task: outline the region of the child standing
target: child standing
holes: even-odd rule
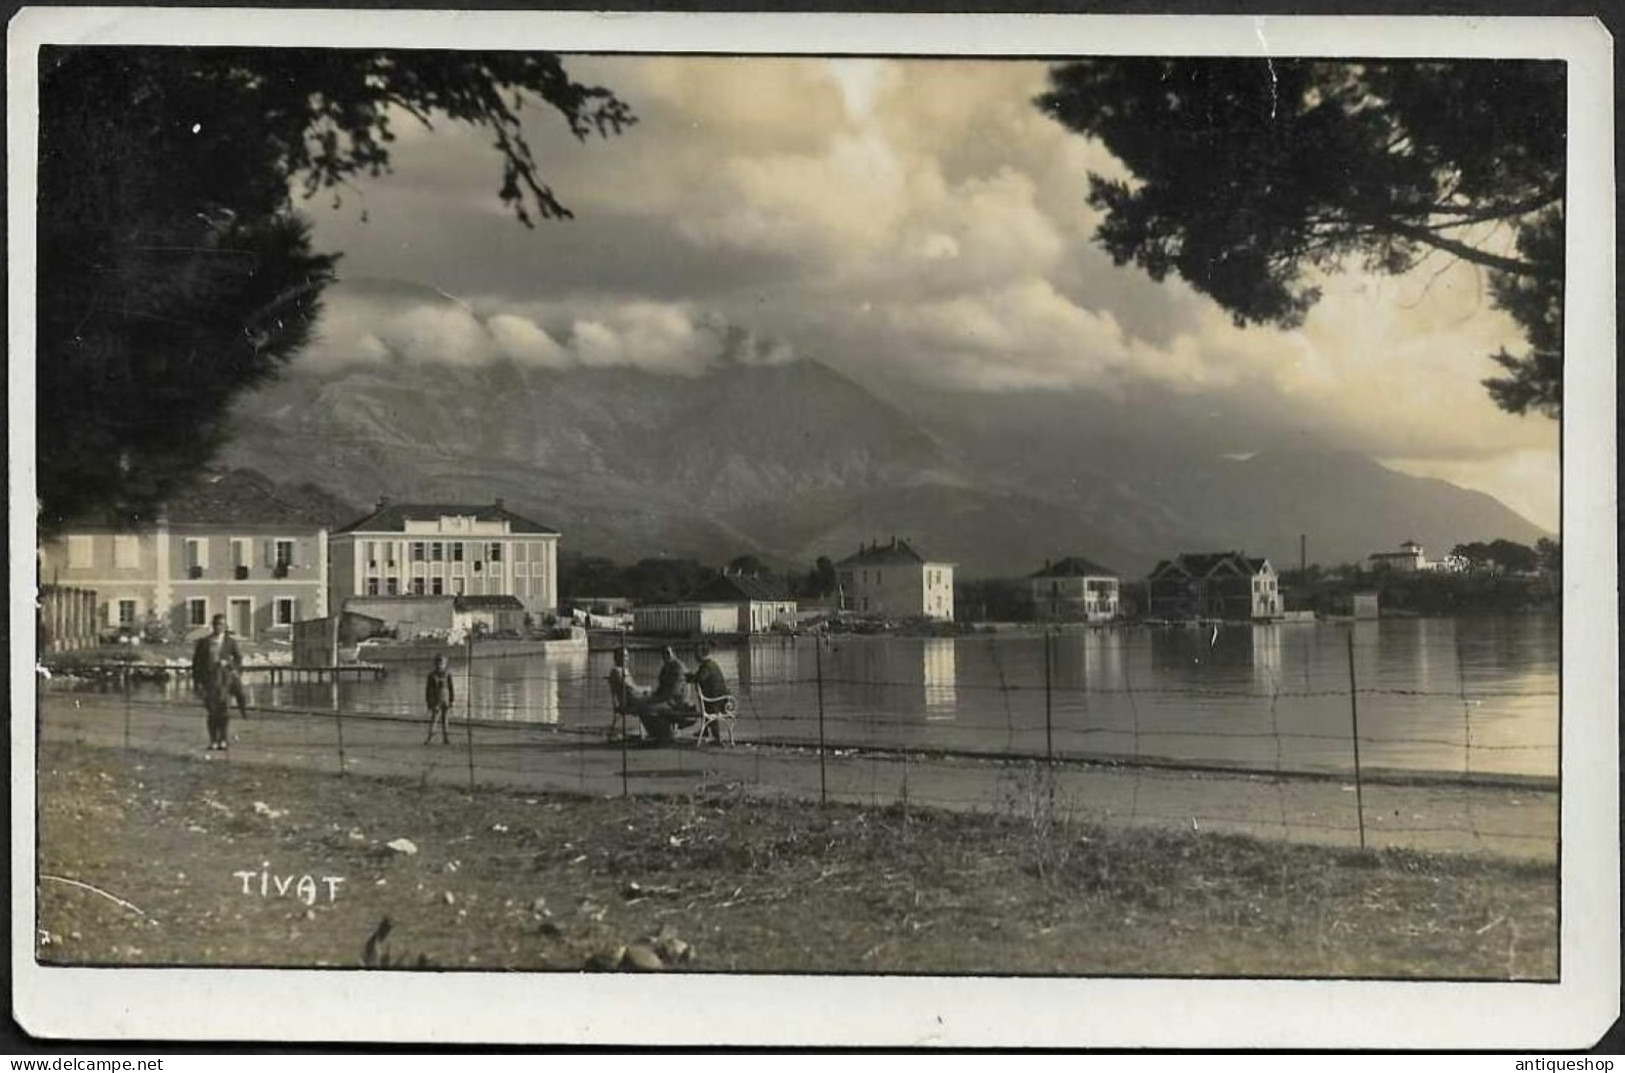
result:
[[[423,744],[428,744],[432,741],[435,724],[438,719],[442,735],[442,742],[448,744],[447,715],[455,700],[453,679],[447,668],[447,659],[443,654],[434,657],[434,666],[427,676],[425,688],[425,699],[429,714],[428,733]]]

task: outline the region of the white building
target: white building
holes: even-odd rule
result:
[[[342,606],[347,597],[411,595],[426,596],[516,596],[531,614],[552,614],[557,605],[557,560],[558,532],[506,509],[500,497],[493,505],[439,504],[394,504],[384,497],[371,514],[339,529],[330,537],[330,573],[334,606]]]
[[[1413,541],[1406,540],[1400,547],[1399,551],[1373,553],[1368,557],[1373,570],[1386,570],[1401,573],[1414,573],[1427,571],[1434,568],[1426,559],[1423,546]]]
[[[951,621],[954,615],[953,563],[928,560],[907,542],[892,538],[890,543],[861,547],[857,553],[836,564],[844,610],[860,614],[901,618],[923,617]]]
[[[206,632],[214,614],[226,614],[229,628],[243,639],[290,638],[295,620],[326,615],[328,522],[315,505],[290,502],[273,482],[252,471],[237,470],[205,478],[168,502],[156,520],[129,528],[82,520],[40,545],[40,582],[96,592],[96,628],[99,634],[186,636]]]

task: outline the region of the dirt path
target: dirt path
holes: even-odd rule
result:
[[[195,756],[234,766],[286,767],[331,773],[340,771],[340,738],[345,773],[409,778],[423,785],[480,786],[612,796],[737,787],[752,795],[818,800],[822,780],[829,800],[882,806],[900,801],[952,810],[1070,817],[1111,826],[1235,833],[1294,843],[1357,847],[1360,833],[1353,780],[1216,774],[1165,769],[1058,764],[1052,777],[1031,763],[833,752],[821,772],[815,751],[754,745],[697,748],[690,742],[663,749],[619,749],[596,734],[542,725],[454,725],[452,745],[423,745],[421,726],[412,722],[278,713],[232,723],[237,739],[229,755],[203,753],[202,715],[192,707],[161,701],[126,703],[116,695],[48,692],[40,704],[40,740],[124,747]],[[1362,787],[1366,841],[1370,847],[1477,853],[1546,862],[1557,859],[1558,794],[1540,786],[1378,781]]]

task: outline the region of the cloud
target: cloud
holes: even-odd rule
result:
[[[724,364],[778,364],[796,359],[794,350],[781,340],[765,338],[714,313],[699,312],[690,304],[643,301],[611,301],[507,304],[504,300],[485,298],[472,305],[421,287],[374,280],[361,284],[340,284],[328,292],[315,343],[300,360],[327,370],[355,364],[424,363],[475,365],[507,360],[526,366],[553,369],[629,367],[663,375],[698,376]]]
[[[548,180],[577,217],[527,231],[507,217],[496,198],[497,162],[481,136],[446,125],[398,144],[395,174],[361,184],[370,224],[356,224],[355,211],[315,209],[319,240],[346,251],[346,271],[427,280],[469,299],[468,307],[420,295],[427,310],[362,308],[334,299],[322,326],[328,360],[512,360],[554,369],[619,366],[694,377],[721,363],[818,358],[862,380],[977,393],[1078,392],[1125,404],[1216,414],[1231,452],[1285,442],[1357,450],[1413,465],[1517,469],[1522,485],[1556,481],[1557,425],[1500,413],[1477,382],[1498,372],[1487,355],[1523,346],[1515,325],[1490,306],[1478,270],[1438,259],[1399,280],[1353,270],[1324,279],[1325,297],[1297,331],[1236,327],[1222,310],[1179,280],[1155,282],[1134,266],[1116,267],[1093,240],[1099,218],[1086,199],[1088,173],[1127,174],[1099,143],[1071,134],[1031,105],[1047,83],[1045,64],[1025,61],[662,57],[571,57],[573,74],[615,88],[643,120],[621,137],[577,143],[546,109],[527,110],[527,131]],[[1124,425],[1169,442],[1194,433],[1149,411]]]

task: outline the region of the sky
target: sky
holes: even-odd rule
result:
[[[1489,354],[1526,348],[1514,323],[1493,307],[1478,269],[1437,254],[1401,278],[1346,271],[1323,278],[1324,296],[1298,331],[1236,326],[1216,304],[1177,281],[1155,282],[1134,266],[1116,267],[1092,240],[1099,216],[1086,204],[1088,174],[1127,174],[1101,144],[1069,132],[1030,104],[1046,86],[1046,65],[1024,61],[574,56],[566,64],[575,79],[612,87],[641,120],[619,137],[578,142],[544,105],[526,109],[526,130],[547,181],[576,218],[525,229],[498,200],[499,162],[487,134],[442,123],[429,132],[402,116],[392,174],[342,192],[340,205],[308,201],[319,248],[345,251],[316,344],[304,361],[330,364],[400,357],[476,363],[507,359],[554,369],[627,364],[671,376],[703,376],[723,353],[742,361],[820,360],[897,398],[915,387],[958,393],[969,407],[990,395],[1072,392],[1082,412],[1140,407],[1165,447],[1188,434],[1193,450],[1231,454],[1304,447],[1361,451],[1396,469],[1488,492],[1546,529],[1558,529],[1558,423],[1499,412],[1478,382],[1499,372]]]

